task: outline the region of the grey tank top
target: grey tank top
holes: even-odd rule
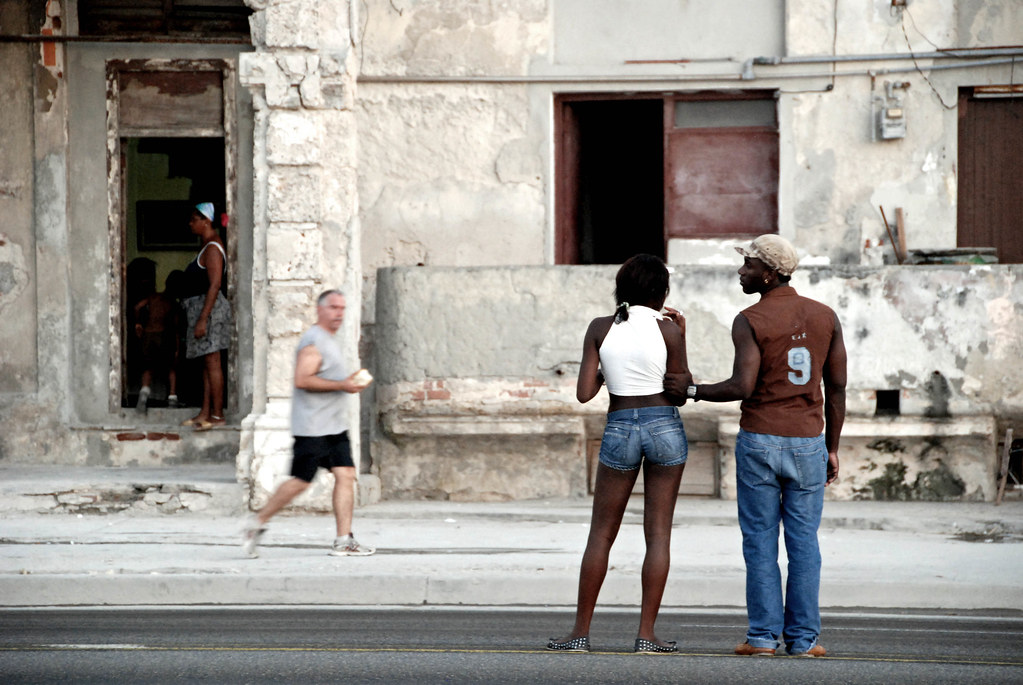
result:
[[[349,394],[342,391],[324,392],[311,392],[294,387],[291,409],[292,435],[297,436],[319,436],[339,434],[349,429],[347,414]],[[340,349],[332,334],[317,325],[312,327],[303,334],[298,344],[296,354],[309,345],[315,345],[321,356],[322,360],[317,376],[329,380],[343,380],[351,374]]]

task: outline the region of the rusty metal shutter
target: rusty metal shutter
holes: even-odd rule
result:
[[[738,128],[673,130],[668,134],[666,194],[666,230],[668,238],[700,238],[777,232],[778,138],[776,131],[754,128]]]

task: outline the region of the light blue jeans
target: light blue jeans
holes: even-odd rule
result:
[[[777,648],[783,639],[789,654],[805,653],[816,644],[820,631],[819,591],[821,560],[817,535],[821,519],[828,457],[824,437],[796,438],[754,433],[740,430],[736,442],[736,461],[738,516],[743,538],[743,553],[746,565],[746,597],[748,617],[747,640],[751,646]],[[788,562],[785,598],[783,602],[778,556],[779,524],[783,525]]]
[[[651,406],[608,412],[598,460],[610,468],[620,471],[630,471],[640,468],[643,459],[662,466],[677,466],[687,462],[688,446],[685,430],[677,406]]]

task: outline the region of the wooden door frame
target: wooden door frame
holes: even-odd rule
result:
[[[121,139],[127,137],[207,137],[224,139],[225,169],[225,211],[229,217],[236,217],[237,195],[237,149],[238,141],[236,111],[237,72],[233,60],[212,58],[204,59],[111,59],[106,61],[106,109],[108,246],[110,257],[109,290],[110,364],[108,401],[110,413],[122,412],[127,329],[125,315],[126,308],[124,286],[126,266],[124,262],[127,212],[125,206],[125,169]],[[175,130],[170,136],[165,130],[122,127],[120,121],[120,76],[129,72],[204,72],[219,71],[222,76],[222,124],[220,128],[198,127],[185,131]],[[237,301],[238,221],[231,220],[225,230],[227,247],[227,298],[232,304]],[[241,397],[239,378],[237,373],[238,355],[237,316],[233,316],[228,360],[228,376],[231,384],[230,401],[236,408]]]
[[[674,127],[674,104],[679,101],[735,101],[777,99],[777,91],[773,90],[699,91],[605,93],[595,92],[554,94],[553,134],[555,138],[554,182],[554,264],[577,264],[579,255],[578,238],[578,190],[579,154],[578,125],[571,113],[571,104],[582,102],[632,100],[662,100],[664,104],[664,117],[662,125],[663,142],[662,194],[665,199],[662,229],[664,255],[668,253],[668,196],[669,172],[668,137]],[[777,119],[773,133],[778,136]],[[780,187],[780,167],[777,171]]]

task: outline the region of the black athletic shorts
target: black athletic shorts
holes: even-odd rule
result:
[[[307,482],[312,482],[319,467],[330,469],[336,467],[354,467],[349,438],[346,431],[339,434],[323,436],[294,436],[293,457],[291,472],[292,476]]]

